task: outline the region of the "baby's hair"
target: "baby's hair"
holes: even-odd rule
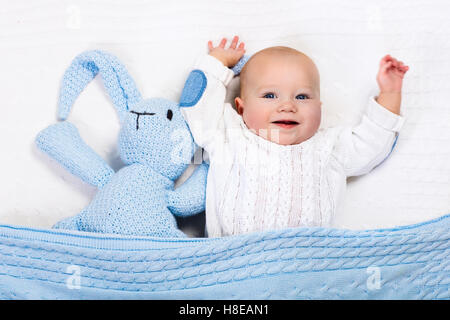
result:
[[[310,61],[315,65],[312,59],[305,54],[293,48],[288,47],[284,46],[275,46],[273,47],[269,47],[261,50],[252,55],[246,63],[242,69],[240,73],[240,96],[242,96],[244,92],[247,74],[249,66],[254,59],[258,56],[266,54],[268,55],[272,54],[287,55],[294,55]],[[318,89],[320,93],[320,88],[318,88]]]

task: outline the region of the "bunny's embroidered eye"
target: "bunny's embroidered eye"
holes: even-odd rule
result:
[[[167,117],[171,122],[172,116],[173,118],[173,114],[172,110],[169,109],[167,112]]]

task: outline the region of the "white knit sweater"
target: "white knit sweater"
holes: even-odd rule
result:
[[[196,62],[195,67],[205,73],[207,81],[206,89],[197,104],[191,107],[182,108],[183,114],[189,126],[196,143],[208,153],[210,167],[207,180],[206,203],[206,234],[211,238],[264,230],[303,226],[329,226],[338,209],[346,187],[346,177],[360,175],[367,173],[388,156],[391,150],[397,133],[403,125],[404,117],[393,113],[378,104],[372,96],[369,100],[368,107],[359,124],[353,128],[340,127],[321,129],[309,139],[297,145],[280,145],[260,137],[248,129],[242,118],[229,103],[225,103],[226,87],[234,76],[233,72],[212,56],[204,55]]]

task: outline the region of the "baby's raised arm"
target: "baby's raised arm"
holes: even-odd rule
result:
[[[226,125],[224,120],[226,87],[234,76],[234,72],[229,68],[234,66],[243,56],[245,52],[244,43],[238,44],[239,39],[236,35],[233,39],[229,48],[225,48],[227,41],[224,37],[217,47],[214,47],[211,41],[208,42],[209,54],[202,56],[196,62],[185,84],[180,103],[182,113],[189,127],[196,144],[203,148],[209,153],[215,144],[214,141],[223,135]]]
[[[366,111],[359,124],[352,128],[346,128],[341,132],[334,151],[334,155],[342,165],[347,176],[354,176],[366,174],[387,158],[392,150],[398,137],[398,133],[403,125],[405,119],[400,114],[401,94],[403,78],[409,67],[389,55],[387,55],[381,59],[377,80],[380,91],[378,96],[370,99]]]

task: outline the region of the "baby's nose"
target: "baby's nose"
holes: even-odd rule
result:
[[[296,111],[296,107],[295,103],[294,103],[290,100],[286,100],[282,102],[279,107],[279,111],[291,111],[295,112]]]

